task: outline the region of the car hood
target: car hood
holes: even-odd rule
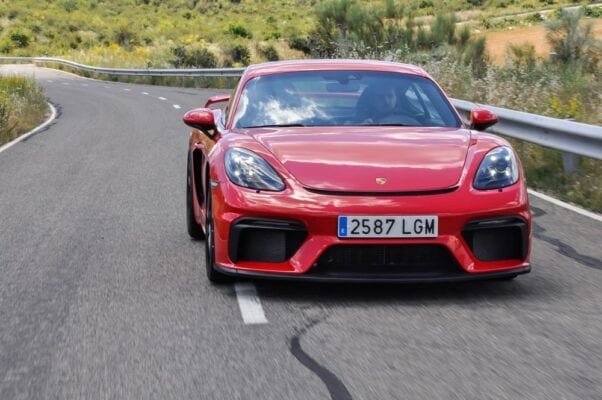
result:
[[[249,130],[248,133],[274,155],[291,174],[306,188],[323,191],[348,192],[415,192],[448,189],[457,185],[461,177],[470,140],[470,130],[454,128],[380,127],[326,127],[304,128],[293,127],[289,128],[266,128]]]

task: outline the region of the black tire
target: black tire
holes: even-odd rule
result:
[[[201,226],[197,223],[194,217],[193,204],[192,175],[192,164],[189,155],[187,165],[187,175],[186,198],[186,214],[187,230],[189,235],[194,239],[201,240],[205,238],[205,235],[203,231]]]
[[[207,209],[206,214],[206,222],[205,257],[206,275],[209,281],[214,284],[220,284],[232,282],[233,278],[227,275],[221,273],[215,269],[215,254],[214,231],[214,227],[213,223],[211,194],[209,192],[206,197],[206,205]]]

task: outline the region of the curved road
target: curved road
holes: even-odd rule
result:
[[[187,237],[184,216],[186,128],[180,121],[184,111],[201,105],[214,91],[109,83],[76,77],[66,73],[27,66],[1,66],[0,73],[14,69],[37,76],[60,115],[47,129],[0,153],[0,399],[515,399],[601,399],[602,383],[602,223],[532,197],[535,226],[532,262],[533,272],[514,281],[420,286],[378,285],[328,285],[270,282],[254,283],[268,323],[245,325],[234,286],[213,287],[203,276],[203,245]]]

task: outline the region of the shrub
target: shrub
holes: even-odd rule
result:
[[[462,50],[465,48],[469,41],[471,36],[470,29],[467,25],[464,25],[458,36],[458,47]]]
[[[291,49],[299,50],[300,51],[307,55],[311,54],[310,41],[306,38],[294,37],[290,39],[289,38],[288,44]]]
[[[583,6],[582,8],[582,12],[584,16],[592,18],[602,18],[602,7],[593,7]]]
[[[567,65],[571,64],[582,66],[589,70],[596,70],[600,56],[601,49],[600,42],[594,38],[591,24],[580,24],[580,20],[582,16],[582,11],[570,11],[562,8],[558,14],[558,19],[550,22],[546,24],[547,32],[547,38],[553,50],[554,54],[553,60],[560,64]]]
[[[79,5],[77,0],[63,0],[61,4],[61,5],[66,12],[70,13],[78,9]]]
[[[455,40],[455,36],[456,20],[454,15],[452,14],[447,15],[439,14],[435,19],[431,25],[431,33],[430,37],[432,43],[437,45],[448,44],[453,44]]]
[[[5,38],[0,38],[0,53],[7,54],[9,54],[13,49],[13,43],[8,38],[4,37]]]
[[[170,61],[177,68],[183,67],[194,68],[217,68],[217,57],[208,49],[201,47],[195,47],[188,49],[182,45],[179,45],[171,49],[171,51],[175,58]]]
[[[131,25],[125,22],[121,22],[123,23],[118,24],[114,31],[113,40],[119,45],[125,48],[130,48],[138,44],[137,36]]]
[[[245,45],[241,44],[235,44],[225,49],[225,52],[231,60],[231,61],[235,63],[239,63],[245,66],[250,64],[250,51]]]
[[[544,20],[543,16],[538,12],[535,13],[526,17],[526,21],[528,22],[537,23],[543,22]]]
[[[312,38],[315,43],[313,49],[321,55],[332,58],[337,51],[337,47],[346,47],[350,44],[354,44],[356,49],[375,51],[382,47],[387,41],[383,22],[377,12],[355,0],[325,0],[317,5],[315,9],[317,20],[317,27]]]
[[[252,34],[245,26],[237,24],[230,24],[226,32],[232,35],[244,38],[252,38],[253,36]]]
[[[24,48],[28,46],[31,40],[30,36],[25,32],[21,30],[11,30],[8,35],[15,47],[20,48]]]
[[[258,50],[259,54],[263,57],[268,61],[278,61],[280,57],[277,51],[274,47],[273,45],[268,45],[266,46],[260,46]]]
[[[392,19],[397,17],[399,13],[399,11],[396,7],[395,2],[394,0],[385,0],[385,17],[389,19]]]
[[[484,77],[487,71],[488,61],[488,56],[486,52],[486,42],[485,37],[480,37],[473,42],[468,45],[465,51],[464,56],[464,62],[471,66],[472,72],[475,77],[480,78]]]

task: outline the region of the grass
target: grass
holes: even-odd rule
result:
[[[578,172],[574,173],[563,172],[562,152],[522,141],[509,139],[518,153],[524,168],[528,184],[531,188],[545,192],[555,197],[581,206],[602,214],[602,161],[584,157],[578,157]]]
[[[30,130],[41,123],[45,116],[48,110],[48,106],[41,88],[33,78],[18,76],[0,76],[0,145],[9,141],[15,138],[19,135]]]

